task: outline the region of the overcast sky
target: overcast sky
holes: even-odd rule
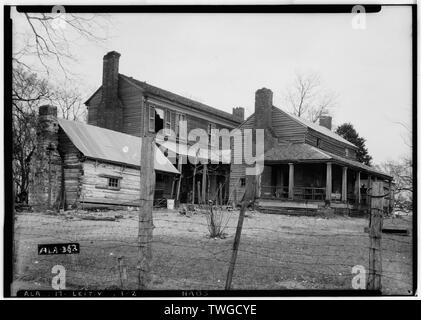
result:
[[[112,14],[107,39],[102,45],[80,41],[73,49],[79,61],[71,67],[79,76],[78,84],[86,98],[98,88],[102,79],[102,57],[107,51],[115,50],[121,53],[120,72],[124,74],[232,113],[232,107],[243,106],[247,117],[254,111],[254,92],[261,87],[270,88],[274,93],[274,105],[284,109],[282,94],[293,79],[295,72],[316,72],[321,76],[324,86],[338,94],[338,107],[333,110],[333,125],[351,121],[359,134],[367,139],[367,146],[376,163],[391,159],[396,159],[409,151],[403,140],[408,140],[407,131],[397,121],[410,126],[412,115],[412,60],[411,7],[383,7],[380,13],[367,15],[365,31],[352,29],[352,14],[139,14]],[[15,20],[18,30],[23,32],[24,28]]]

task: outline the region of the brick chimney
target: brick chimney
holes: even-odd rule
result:
[[[37,145],[31,160],[31,173],[28,198],[31,205],[35,205],[41,208],[45,207],[49,208],[53,207],[57,209],[62,199],[60,199],[62,183],[62,160],[58,150],[59,148],[59,126],[57,116],[57,107],[50,105],[44,105],[39,107],[39,113],[37,135]]]
[[[234,119],[241,122],[244,121],[244,115],[245,111],[243,107],[235,107],[237,108],[233,108],[232,114],[233,114]]]
[[[255,96],[255,123],[254,125],[255,129],[272,129],[272,114],[273,98],[273,94],[271,90],[266,88],[263,88],[256,91]]]
[[[319,125],[324,127],[330,130],[332,129],[332,117],[330,116],[320,116],[319,121]]]
[[[123,113],[121,101],[119,100],[118,93],[119,60],[120,54],[114,50],[106,54],[103,58],[103,71],[102,94],[101,106],[98,113],[98,126],[117,131],[121,131],[123,124]]]

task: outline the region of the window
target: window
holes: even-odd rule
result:
[[[120,188],[120,182],[119,184],[120,179],[119,178],[115,178],[109,177],[108,180],[108,186],[109,188],[118,189]]]
[[[165,110],[165,130],[167,135],[168,133],[168,136],[171,132],[170,133],[171,127],[171,111],[169,110]]]
[[[155,108],[153,106],[149,106],[149,131],[151,132],[155,132]]]
[[[180,122],[182,122],[186,121],[186,117],[184,114],[176,113],[175,116],[175,132],[176,136],[179,136],[179,139],[186,139],[185,133],[186,135],[187,131],[187,126],[184,131],[182,129],[180,132]]]
[[[244,178],[240,178],[240,183],[241,187],[244,187],[246,184],[246,179]]]
[[[216,125],[213,123],[209,123],[208,126],[208,132],[210,144],[213,146],[213,145],[217,144],[216,137]]]
[[[317,138],[316,142],[316,146],[319,147],[320,147],[321,143],[321,139],[319,138]]]
[[[345,156],[348,157],[349,157],[349,149],[347,148],[345,148]]]

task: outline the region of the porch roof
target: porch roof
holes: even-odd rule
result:
[[[320,149],[305,143],[280,143],[264,153],[264,162],[303,162],[301,163],[310,162],[326,162],[330,161],[360,169],[362,171],[374,174],[388,179],[392,179],[392,177],[369,166],[363,164],[357,161],[351,160],[326,151]]]

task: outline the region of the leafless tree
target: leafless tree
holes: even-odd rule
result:
[[[100,44],[106,40],[106,35],[107,25],[111,22],[109,16],[101,14],[74,14],[65,12],[65,7],[59,6],[58,12],[44,13],[17,13],[15,19],[20,22],[23,30],[22,40],[14,48],[13,58],[14,64],[24,68],[34,70],[32,65],[27,62],[29,57],[31,61],[36,61],[40,63],[44,71],[49,75],[52,69],[60,68],[67,79],[72,75],[70,64],[78,60],[77,59],[72,48],[82,44],[81,40],[87,40],[87,42],[95,42]]]
[[[413,146],[412,141],[412,129],[407,125],[403,123],[399,122],[394,123],[402,126],[405,130],[406,134],[403,138],[403,142],[408,146],[409,150],[408,154],[403,155],[399,160],[391,161],[387,161],[381,164],[380,169],[392,176],[395,184],[394,191],[395,189],[395,197],[397,206],[404,207],[402,208],[412,209],[413,189],[413,167],[412,150]]]
[[[284,95],[284,99],[288,109],[294,114],[299,117],[302,117],[312,122],[316,122],[321,116],[328,115],[332,108],[336,107],[337,101],[337,95],[323,88],[322,83],[318,74],[312,73],[305,74],[303,73],[296,73],[294,81],[287,89]]]
[[[38,79],[36,75],[26,71],[19,67],[13,70],[12,115],[13,162],[12,166],[15,188],[16,200],[19,202],[27,202],[29,181],[30,165],[36,146],[37,116],[38,107],[50,98],[51,91],[46,81]]]
[[[57,106],[58,110],[58,116],[62,118],[67,120],[82,121],[86,121],[87,110],[84,104],[80,93],[75,88],[63,87],[59,87],[54,90],[50,97],[51,104]]]

